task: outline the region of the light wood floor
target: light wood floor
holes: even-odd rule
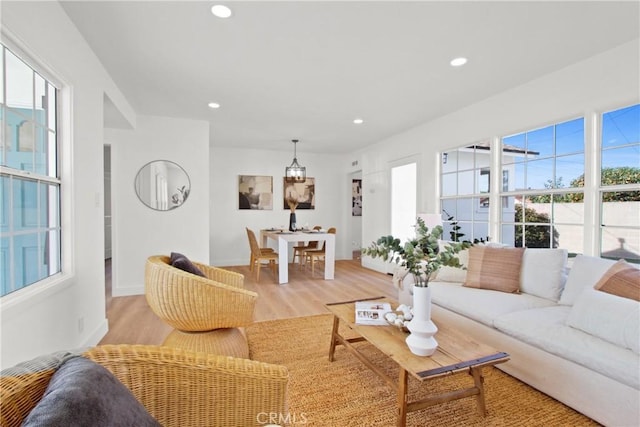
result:
[[[261,272],[260,283],[255,283],[255,276],[249,270],[248,266],[225,267],[231,270],[244,274],[246,288],[259,294],[255,312],[255,321],[260,321],[313,315],[327,313],[324,304],[330,302],[355,300],[369,297],[386,296],[397,298],[397,290],[392,286],[391,276],[361,267],[359,259],[336,261],[335,280],[325,281],[322,277],[323,265],[312,278],[310,269],[301,269],[290,264],[289,269],[289,283],[284,285],[276,284],[276,279],[266,267]],[[150,309],[143,295],[134,296],[107,298],[107,316],[109,323],[109,331],[99,344],[141,344],[160,345],[172,329],[162,322]],[[110,276],[107,263],[107,281]],[[107,291],[111,285],[107,282]]]

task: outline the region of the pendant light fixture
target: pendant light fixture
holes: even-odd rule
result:
[[[288,182],[304,182],[306,179],[306,168],[298,164],[296,156],[296,146],[299,140],[295,139],[291,141],[294,143],[294,156],[293,161],[290,166],[286,167],[285,172],[285,180]]]

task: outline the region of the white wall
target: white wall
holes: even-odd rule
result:
[[[135,123],[134,112],[57,2],[2,2],[0,4],[2,40],[23,50],[48,72],[64,83],[62,101],[64,120],[60,125],[60,137],[65,141],[61,155],[64,197],[62,229],[66,237],[63,262],[63,274],[41,283],[3,297],[0,308],[1,326],[1,364],[3,368],[44,353],[94,344],[106,333],[108,325],[105,315],[103,213],[103,101],[105,92],[127,120]]]
[[[145,116],[139,116],[135,130],[105,129],[105,142],[111,144],[112,210],[113,245],[112,264],[112,296],[144,294],[144,267],[147,256],[180,252],[197,261],[207,262],[209,258],[209,123],[204,121]],[[134,181],[139,169],[154,160],[169,160],[176,163],[184,169],[190,179],[191,193],[183,205],[168,211],[153,210],[142,203],[135,194]]]
[[[283,181],[285,167],[291,163],[293,153],[264,150],[254,150],[211,147],[211,190],[210,194],[211,214],[210,256],[211,264],[219,266],[249,265],[249,247],[245,227],[252,228],[257,235],[260,229],[288,225],[290,211],[283,209]],[[298,146],[298,162],[306,168],[308,177],[316,178],[315,210],[296,210],[297,223],[301,225],[320,225],[326,228],[333,226],[337,228],[336,241],[336,259],[351,259],[349,223],[346,218],[351,218],[351,179],[341,165],[343,156],[304,153]],[[273,177],[273,210],[238,210],[238,193],[239,175],[261,175]]]
[[[538,79],[387,139],[358,153],[362,159],[363,179],[367,184],[364,196],[363,223],[363,241],[368,242],[390,233],[390,221],[389,210],[384,208],[389,204],[389,163],[415,152],[422,154],[422,176],[418,199],[418,212],[439,212],[438,195],[439,152],[474,142],[519,132],[529,129],[585,115],[587,123],[591,123],[591,115],[638,103],[640,99],[640,45],[638,39]],[[592,237],[597,226],[592,212],[585,212],[585,234]],[[362,265],[385,272],[384,262],[365,257]],[[584,253],[590,255],[597,253],[597,242],[586,236]],[[587,153],[593,146],[593,138],[588,134]]]

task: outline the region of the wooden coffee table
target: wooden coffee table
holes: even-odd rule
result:
[[[508,353],[500,352],[448,327],[436,318],[432,319],[439,329],[435,337],[438,342],[438,348],[432,356],[425,357],[413,355],[405,342],[407,334],[394,326],[376,326],[355,324],[355,301],[325,304],[334,317],[329,356],[330,362],[334,360],[335,349],[337,345],[342,345],[387,383],[392,389],[396,390],[398,411],[397,426],[405,426],[407,413],[423,409],[441,403],[472,396],[476,396],[479,411],[483,417],[486,413],[482,368],[509,361]],[[473,387],[430,396],[425,399],[409,402],[407,394],[408,374],[422,382],[461,372],[467,372],[473,377],[474,383]],[[399,377],[397,381],[385,374],[382,370],[367,359],[352,343],[367,341],[395,362],[399,367]],[[354,338],[345,338],[339,334],[339,327],[341,323],[360,335]],[[390,302],[392,307],[397,307],[397,301],[382,297],[365,299],[373,301]]]

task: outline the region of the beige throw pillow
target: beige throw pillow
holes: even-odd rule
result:
[[[484,289],[488,289],[510,293],[519,293],[520,289],[520,275],[524,248],[502,248],[483,246],[474,246],[469,249],[469,262],[466,280],[463,286],[468,287]]]
[[[636,268],[622,259],[611,266],[594,287],[597,290],[622,297],[640,301],[640,269]]]

